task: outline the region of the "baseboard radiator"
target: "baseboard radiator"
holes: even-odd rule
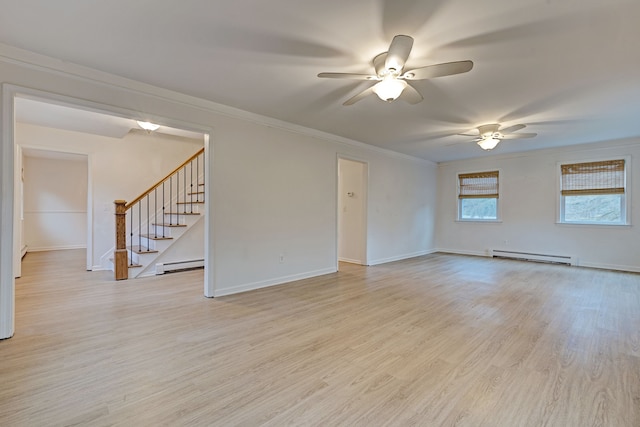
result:
[[[552,263],[570,265],[577,265],[576,258],[577,257],[565,255],[559,255],[535,253],[526,252],[510,251],[495,249],[490,249],[490,256],[497,258],[501,258],[523,260],[537,262]]]
[[[161,275],[167,273],[195,269],[200,268],[204,268],[204,259],[200,259],[194,260],[163,263],[156,263],[156,275]]]

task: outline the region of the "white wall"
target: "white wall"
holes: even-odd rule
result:
[[[24,160],[24,239],[29,251],[49,250],[79,248],[85,248],[87,239],[87,156],[81,156],[76,160],[59,159],[27,156]]]
[[[640,142],[636,139],[585,145],[553,150],[542,150],[520,155],[494,157],[490,156],[478,159],[440,164],[438,175],[439,188],[438,201],[437,244],[439,250],[466,254],[485,255],[489,248],[577,256],[579,265],[586,266],[634,271],[640,271],[640,209],[636,208],[640,197]],[[632,207],[629,213],[631,226],[597,226],[558,224],[558,175],[557,166],[559,162],[587,161],[613,158],[631,155],[631,181],[628,186]],[[500,202],[502,209],[502,223],[478,223],[456,222],[457,193],[456,186],[457,174],[463,172],[492,170],[499,169],[501,176]]]
[[[361,264],[366,264],[366,241],[365,237],[366,231],[365,215],[366,211],[366,164],[345,159],[339,159],[338,216],[339,220],[338,231],[338,260]]]
[[[373,149],[355,147],[276,128],[269,128],[252,122],[228,120],[216,121],[213,189],[214,203],[214,234],[217,295],[251,289],[336,271],[337,267],[337,154],[363,159],[368,162],[370,179],[369,202],[368,252],[374,261],[399,259],[428,253],[434,249],[433,231],[436,190],[435,186],[436,166],[430,163],[381,153]],[[284,255],[284,262],[280,263],[280,255]]]
[[[368,264],[372,265],[421,255],[435,251],[435,235],[437,167],[426,166],[391,158],[381,163],[376,157],[369,160],[369,186],[368,201],[369,211],[367,219],[369,234],[367,240]]]
[[[212,140],[213,165],[208,165],[211,212],[207,218],[210,276],[205,275],[205,295],[221,295],[335,271],[337,267],[337,155],[341,154],[362,159],[369,164],[369,205],[368,252],[370,260],[381,262],[427,253],[434,250],[434,232],[437,167],[432,163],[389,153],[330,135],[244,112],[210,102],[0,45],[0,80],[13,86],[4,86],[4,113],[9,111],[10,100],[5,97],[18,86],[74,99],[96,108],[104,104],[124,115],[136,114],[140,118],[175,127],[190,123],[193,129],[213,128]],[[11,235],[12,213],[7,209],[13,202],[11,189],[5,193],[5,186],[11,184],[11,158],[3,158],[2,163],[7,173],[2,173],[1,240]],[[7,319],[12,319],[13,281],[3,274],[0,278],[0,307],[7,307],[0,316],[0,336],[12,330]],[[106,205],[96,207],[96,234],[113,235],[111,208]],[[93,165],[95,177],[110,175],[114,168],[124,169],[135,165],[115,156],[109,164]],[[6,113],[3,117],[2,153],[12,153],[9,117]],[[116,198],[130,198],[131,194],[113,191],[120,183],[108,186],[100,198],[109,202]],[[0,245],[0,258],[12,257],[11,243]],[[32,137],[42,132],[32,128]],[[279,254],[285,255],[284,263],[279,262]],[[21,142],[26,135],[22,129]]]
[[[91,175],[93,215],[93,239],[92,268],[96,270],[107,268],[107,264],[101,264],[101,258],[115,246],[114,199],[132,200],[200,149],[204,142],[154,133],[132,132],[121,139],[49,128],[23,123],[17,123],[15,139],[17,144],[27,147],[71,153],[80,153],[89,157]],[[66,175],[50,175],[57,182],[64,183],[70,178]],[[24,230],[27,235],[32,231]]]

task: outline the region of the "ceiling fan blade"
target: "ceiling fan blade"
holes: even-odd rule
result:
[[[373,60],[373,65],[377,76],[381,76],[384,74],[387,55],[386,51],[385,53],[378,54]]]
[[[377,80],[377,77],[375,76],[365,74],[347,73],[321,72],[316,77],[323,78],[343,79],[364,80]]]
[[[460,61],[438,64],[419,68],[407,71],[404,75],[404,78],[408,80],[418,80],[427,79],[463,73],[470,71],[473,67],[473,62],[469,60]]]
[[[479,137],[479,133],[477,128],[463,133],[461,133],[456,134],[462,136]]]
[[[402,70],[411,51],[413,43],[413,38],[405,35],[396,35],[392,41],[386,56],[385,67],[388,70],[395,70],[399,72]]]
[[[421,102],[424,98],[416,88],[409,84],[407,85],[401,94],[399,98],[413,105]]]
[[[504,135],[512,133],[517,131],[526,127],[526,125],[522,124],[518,124],[502,129],[501,129],[498,131]]]
[[[538,135],[536,134],[538,133],[511,133],[513,134],[503,135],[503,139],[515,139],[532,138]]]
[[[353,97],[344,102],[343,105],[346,106],[352,105],[370,95],[374,93],[373,91],[373,87],[371,87],[359,93]]]

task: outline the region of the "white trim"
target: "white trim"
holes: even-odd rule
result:
[[[459,255],[473,256],[486,257],[491,257],[489,248],[485,252],[475,251],[460,250],[454,249],[438,248],[433,252],[440,253]]]
[[[15,329],[15,264],[20,265],[20,249],[15,241],[15,216],[13,212],[17,205],[14,199],[14,149],[15,145],[14,130],[14,97],[34,98],[48,102],[61,103],[77,108],[130,118],[143,118],[140,112],[114,106],[7,83],[2,83],[2,138],[0,142],[0,184],[2,191],[0,198],[0,339],[12,337]],[[162,125],[204,133],[205,157],[209,160],[205,170],[207,183],[211,182],[210,175],[213,164],[213,154],[209,147],[209,136],[212,132],[211,128],[198,125],[189,124],[179,120],[153,115],[154,122]],[[215,289],[215,275],[213,271],[213,255],[210,243],[213,230],[212,215],[208,215],[211,226],[205,225],[205,296],[210,296],[206,291]],[[208,184],[205,188],[205,206],[208,212],[212,212],[212,203]],[[3,55],[5,45],[0,44],[0,60],[7,60]],[[55,69],[49,70],[70,78],[70,75]],[[96,81],[108,87],[118,86],[104,82]],[[87,256],[87,269],[93,263]],[[174,105],[179,102],[168,98]],[[90,267],[98,272],[101,268]],[[92,221],[93,212],[89,209]],[[88,192],[92,186],[90,181]],[[138,92],[149,96],[154,95]],[[87,236],[92,239],[92,235]]]
[[[630,266],[614,264],[608,264],[584,262],[580,262],[579,267],[611,270],[640,273],[640,267],[636,266]]]
[[[324,269],[281,277],[263,281],[256,282],[225,288],[215,290],[215,297],[217,297],[255,290],[274,286],[323,275],[336,273],[335,268],[328,268]]]
[[[400,255],[392,257],[381,259],[369,261],[368,265],[371,266],[408,259],[422,256],[431,254],[437,251],[433,249],[431,250],[420,251],[412,253]]]
[[[24,214],[87,214],[87,210],[82,211],[72,210],[42,210],[40,211],[24,211]]]
[[[15,284],[14,269],[14,226],[14,141],[13,129],[14,117],[13,93],[7,85],[3,84],[1,89],[2,93],[2,102],[1,107],[2,119],[0,149],[0,269],[0,339],[10,338],[14,333]]]
[[[86,211],[25,211],[25,214],[42,213],[79,213],[86,214],[86,249],[86,267],[87,271],[92,271],[93,255],[94,251],[93,246],[93,185],[92,166],[94,154],[85,152],[57,148],[31,144],[21,145],[16,144],[18,147],[34,150],[77,155],[82,156],[87,168],[87,177],[86,188],[87,192]],[[37,99],[45,102],[50,102],[46,97],[37,96],[33,93],[30,93],[22,98]],[[79,108],[76,104],[66,103],[73,108]],[[17,92],[14,97],[21,97]]]
[[[52,246],[30,247],[29,246],[28,252],[35,252],[54,251],[59,250],[82,249],[86,249],[86,245],[82,244],[84,245],[68,245]]]
[[[232,118],[245,120],[254,123],[330,141],[379,153],[387,156],[434,165],[435,162],[374,146],[358,141],[265,116],[162,88],[71,63],[60,61],[50,57],[17,48],[0,43],[0,60],[40,71],[45,71],[112,88],[116,87],[123,90],[202,110]],[[197,126],[193,129],[173,125],[167,121],[163,124],[160,117],[149,115],[145,117],[126,115],[127,118],[143,120],[178,128],[206,133],[208,131],[203,130]]]
[[[342,257],[338,257],[338,261],[340,262],[344,262],[349,263],[361,265],[367,265],[362,260],[358,260],[347,258]]]
[[[356,262],[362,265],[369,265],[368,260],[369,249],[368,251],[369,234],[368,219],[370,206],[369,205],[369,191],[370,169],[368,161],[350,155],[342,154],[338,152],[336,156],[336,165],[335,200],[336,204],[335,206],[336,214],[335,223],[336,227],[335,234],[336,272],[338,269],[338,262],[341,260],[339,256],[339,234],[338,232],[340,224],[339,200],[340,196],[339,191],[340,180],[339,171],[340,159],[360,163],[364,165],[363,188],[364,188],[363,205],[363,214],[362,219],[364,230],[363,236],[364,242],[361,242],[363,251],[363,259]]]
[[[605,150],[608,151],[613,148],[620,148],[637,146],[638,142],[638,137],[631,137],[618,139],[593,141],[589,142],[559,147],[553,147],[514,153],[493,154],[480,157],[476,157],[468,159],[460,159],[437,163],[439,167],[448,167],[462,161],[475,161],[489,158],[494,161],[508,160],[536,156],[547,156],[551,153],[573,153],[577,151],[590,151],[592,152]]]
[[[556,222],[555,224],[558,226],[566,226],[572,228],[576,227],[593,228],[630,228],[634,226],[632,224],[614,223],[596,223],[574,222]]]
[[[607,264],[587,262],[583,262],[576,257],[575,260],[576,264],[571,267],[578,268],[589,268],[611,270],[640,273],[640,267],[636,266],[630,266],[614,264]],[[435,252],[439,253],[459,255],[468,256],[491,257],[491,250],[487,249],[486,253],[475,251],[469,251],[452,249],[438,248]]]
[[[205,217],[204,230],[204,281],[203,288],[204,296],[208,298],[215,296],[216,284],[215,257],[215,251],[214,238],[215,230],[213,197],[212,170],[214,163],[214,151],[213,130],[209,129],[204,135],[204,157],[203,164],[205,165],[204,178],[204,213]]]

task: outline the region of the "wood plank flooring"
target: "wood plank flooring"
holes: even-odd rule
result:
[[[0,426],[183,426],[562,426],[640,426],[640,275],[636,274],[484,258],[438,254],[372,267],[343,264],[339,273],[232,296],[213,299],[203,298],[203,270],[120,282],[113,281],[111,272],[85,272],[83,251],[28,253],[23,264],[24,276],[16,281],[16,332],[13,338],[0,342]]]

